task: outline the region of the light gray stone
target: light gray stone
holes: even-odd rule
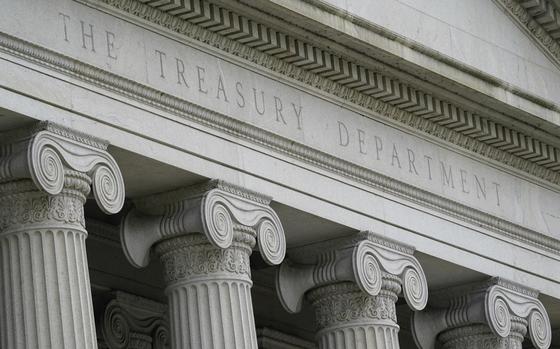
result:
[[[124,185],[119,169],[114,160],[106,151],[106,144],[94,138],[48,123],[42,123],[30,128],[17,130],[0,136],[0,268],[3,276],[0,280],[0,343],[3,348],[12,349],[34,348],[95,349],[97,345],[85,242],[87,235],[85,227],[83,206],[92,186],[98,205],[107,213],[117,213],[124,203]]]
[[[351,349],[382,348],[391,349],[399,349],[398,330],[395,305],[402,288],[406,301],[414,311],[421,311],[426,305],[428,298],[427,282],[422,269],[418,262],[412,255],[413,249],[390,240],[383,239],[370,232],[363,232],[347,238],[309,245],[293,252],[290,259],[281,266],[277,273],[276,286],[279,298],[287,311],[294,313],[300,311],[304,297],[314,306],[317,329],[316,339],[320,349],[346,348]]]
[[[425,312],[413,314],[412,323],[412,329],[415,341],[421,349],[434,349],[438,340],[442,342],[443,348],[521,348],[524,337],[527,332],[535,348],[546,349],[550,347],[552,338],[550,322],[547,312],[542,304],[538,299],[538,292],[520,285],[498,278],[493,278],[486,282],[439,291],[431,302],[432,307]]]
[[[220,181],[213,181],[205,184],[148,197],[138,201],[135,208],[124,218],[121,229],[121,239],[125,253],[132,264],[137,267],[147,267],[151,250],[159,257],[163,266],[168,300],[171,331],[171,347],[175,349],[184,348],[257,348],[257,341],[251,293],[251,270],[249,258],[257,241],[261,254],[266,262],[272,265],[281,264],[285,254],[285,240],[283,228],[277,216],[269,206],[270,198]]]

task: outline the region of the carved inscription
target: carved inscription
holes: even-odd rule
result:
[[[248,125],[254,126],[321,152],[310,152],[309,160],[315,161],[315,156],[326,154],[344,160],[335,166],[346,166],[351,163],[359,167],[348,167],[348,171],[357,171],[360,167],[439,196],[500,217],[529,228],[552,235],[557,235],[560,219],[559,192],[550,187],[483,161],[459,148],[440,143],[392,125],[391,121],[373,117],[358,108],[287,80],[282,75],[275,79],[263,72],[262,67],[215,51],[189,39],[155,32],[87,6],[72,2],[66,6],[38,5],[44,15],[39,18],[46,33],[34,31],[25,39],[160,92],[162,99],[177,98]],[[5,17],[0,29],[7,33],[18,34],[9,18]],[[407,189],[398,183],[390,182],[401,190]],[[528,205],[534,206],[537,210],[527,210]],[[52,32],[57,34],[54,42]]]
[[[246,113],[247,108],[257,115],[270,118],[275,122],[294,130],[303,130],[303,106],[298,102],[290,100],[278,93],[272,92],[249,82],[240,80],[232,76],[228,76],[228,71],[219,69],[219,67],[190,62],[188,58],[173,56],[160,49],[154,49],[153,53],[157,58],[157,67],[158,75],[161,79],[177,85],[178,88],[182,88],[185,95],[196,93],[215,99],[215,103],[227,104]]]
[[[118,59],[117,52],[117,48],[115,45],[116,38],[115,33],[108,30],[96,28],[91,22],[76,18],[62,12],[58,12],[61,22],[63,37],[64,41],[68,43],[75,43],[80,44],[83,49],[93,52],[102,51],[109,59],[116,60]]]
[[[313,133],[313,128],[319,129],[315,119],[304,122],[306,112],[322,114],[322,110],[310,110],[302,104],[302,99],[297,100],[278,89],[272,89],[259,85],[256,79],[243,79],[243,74],[237,74],[230,69],[226,69],[214,59],[204,60],[197,59],[191,54],[195,50],[185,45],[174,45],[170,48],[166,48],[145,44],[145,62],[148,73],[147,80],[188,100],[205,103],[237,115],[253,115],[255,119],[273,124],[293,133]],[[336,128],[330,127],[330,134],[325,137],[328,143],[327,148],[334,149],[341,148],[350,149],[361,156],[359,160],[374,170],[386,164],[396,174],[417,177],[430,186],[438,186],[447,192],[466,197],[472,197],[498,207],[501,206],[503,185],[493,178],[487,178],[479,174],[474,170],[448,161],[430,153],[424,153],[410,147],[402,145],[400,141],[376,130],[373,122],[370,127],[355,127],[350,119],[336,120]],[[59,38],[67,44],[114,61],[121,59],[119,49],[124,44],[123,37],[95,22],[86,18],[79,18],[59,11]],[[339,115],[326,115],[322,122],[333,123],[332,118],[336,119]]]
[[[338,133],[337,137],[339,147],[350,148],[363,156],[364,160],[373,166],[378,162],[384,162],[392,167],[396,171],[404,171],[411,175],[430,182],[434,182],[447,189],[466,196],[472,196],[479,200],[487,201],[497,206],[501,206],[501,197],[502,185],[494,180],[485,177],[468,168],[463,168],[447,161],[438,158],[432,154],[421,153],[417,150],[401,145],[394,140],[388,138],[381,134],[357,128],[352,128],[348,123],[338,120],[337,125]]]

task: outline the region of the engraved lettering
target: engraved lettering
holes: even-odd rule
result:
[[[340,121],[338,121],[339,137],[339,145],[346,147],[349,143],[349,135],[348,130],[345,124]]]
[[[399,168],[403,168],[401,167],[400,158],[399,160],[397,149],[395,144],[393,142],[393,150],[392,154],[391,165],[394,166],[395,162],[396,159],[397,163],[397,164]]]
[[[177,78],[177,84],[180,85],[183,83],[187,88],[191,88],[190,87],[186,80],[184,76],[185,68],[184,63],[181,59],[177,58],[176,58]]]
[[[431,162],[432,158],[430,156],[424,155],[424,157],[426,160],[428,172],[428,176],[429,180],[432,180]]]
[[[236,82],[236,90],[238,95],[241,99],[242,100],[237,99],[237,104],[240,108],[244,108],[245,106],[245,100],[244,96],[242,92],[243,86],[241,82]]]
[[[114,46],[115,34],[109,31],[106,31],[107,54],[108,57],[112,59],[117,60],[117,55],[113,53],[115,48]]]
[[[376,147],[376,154],[377,160],[380,160],[380,154],[383,149],[383,146],[382,139],[377,136],[374,136]]]
[[[302,110],[303,108],[300,104],[298,109],[296,106],[292,101],[292,106],[297,119],[298,125],[297,129],[301,130],[303,126],[302,117]]]
[[[67,24],[67,20],[70,20],[70,16],[67,15],[61,12],[59,12],[59,16],[61,16],[62,17],[64,33],[64,40],[67,42],[69,42]]]
[[[91,44],[91,52],[95,52],[94,42],[93,25],[89,23],[89,33],[86,33],[85,25],[84,21],[80,20],[81,25],[82,37],[82,47],[87,50],[86,39],[87,38],[88,38]]]
[[[440,161],[441,169],[442,182],[443,186],[449,186],[454,189],[454,185],[451,166],[449,164],[448,171],[446,171],[445,163],[442,161]]]
[[[205,82],[205,76],[204,76],[206,72],[205,68],[200,66],[197,66],[198,82],[198,91],[207,95],[208,91],[203,85]]]
[[[407,148],[408,156],[409,172],[412,173],[414,172],[417,175],[419,175],[415,165],[415,155],[412,149]]]
[[[264,115],[265,111],[265,106],[264,91],[261,90],[262,112],[259,108],[257,100],[257,91],[254,87],[253,89],[255,108],[258,114],[263,115]]]
[[[500,206],[500,196],[499,192],[500,184],[495,182],[492,182],[492,183],[495,187],[496,198],[496,202],[497,206]]]
[[[218,78],[218,84],[216,96],[217,99],[220,99],[220,92],[221,92],[224,98],[224,101],[229,103],[226,92],[224,87],[223,78],[221,74],[220,74]]]
[[[360,153],[365,154],[367,154],[365,147],[365,133],[363,130],[359,129],[357,130],[358,134],[358,141],[359,149]]]
[[[165,79],[163,64],[163,60],[166,56],[167,55],[163,52],[156,49],[155,52],[159,57],[160,69],[160,77],[164,79]]]
[[[469,194],[470,192],[467,187],[467,171],[463,170],[465,169],[461,169],[459,170],[460,174],[461,184],[463,194],[464,193]]]
[[[477,191],[477,198],[480,199],[482,195],[482,197],[486,200],[487,196],[486,186],[486,182],[484,177],[483,176],[481,181],[478,177],[479,176],[474,175]]]
[[[279,122],[280,122],[280,118],[282,121],[285,125],[287,124],[282,113],[282,101],[276,96],[274,96],[275,107],[276,113],[276,121]]]

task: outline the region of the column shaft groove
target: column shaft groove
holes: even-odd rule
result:
[[[0,259],[2,263],[1,269],[4,276],[0,279],[2,294],[1,335],[3,347],[12,349],[29,348],[96,348],[95,331],[85,244],[86,232],[75,229],[52,229],[48,228],[0,235]]]

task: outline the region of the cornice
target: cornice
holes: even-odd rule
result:
[[[355,181],[456,218],[514,240],[534,246],[556,254],[560,254],[560,241],[525,228],[507,221],[407,184],[285,138],[243,122],[212,111],[149,87],[9,35],[0,32],[0,50],[113,92],[205,126],[251,142]],[[504,163],[556,184],[560,184],[560,174],[445,128],[371,97],[364,95],[290,64],[223,37],[139,3],[133,3],[146,19],[159,17],[171,21],[170,28],[176,28],[179,32],[265,67],[280,72],[294,79],[311,85],[394,120],[403,122],[407,126],[441,138],[473,152]],[[125,0],[130,6],[132,1]]]
[[[346,10],[339,8],[324,0],[298,0],[308,4],[317,10],[321,10],[325,14],[334,16],[338,19],[352,24],[361,30],[377,34],[384,38],[398,43],[403,46],[460,71],[475,77],[494,86],[502,88],[516,95],[533,102],[545,108],[559,111],[558,106],[552,102],[535,95],[507,82],[444,54],[434,49],[365,19],[351,13]],[[256,5],[249,0],[236,0],[251,8],[259,12],[263,6]],[[216,3],[223,4],[228,4],[227,0],[208,0]],[[338,42],[344,47],[348,49],[352,49],[352,47],[348,47],[342,42]],[[277,17],[274,13],[269,11],[270,16]],[[280,2],[280,0],[272,0],[270,1]],[[524,1],[530,3],[532,0]],[[304,27],[299,29],[305,31]]]
[[[321,48],[214,4],[201,0],[185,3],[170,3],[158,1],[147,1],[145,5],[134,0],[87,0],[88,3],[107,5],[180,34],[205,43],[235,55],[378,113],[411,127],[467,149],[556,183],[560,183],[560,149],[498,123],[487,117],[463,108],[450,101],[440,98],[385,74],[340,57]]]
[[[554,4],[548,0],[534,0],[530,1],[524,0],[494,0],[519,26],[526,31],[533,40],[540,45],[545,53],[556,65],[560,67],[560,13]]]

